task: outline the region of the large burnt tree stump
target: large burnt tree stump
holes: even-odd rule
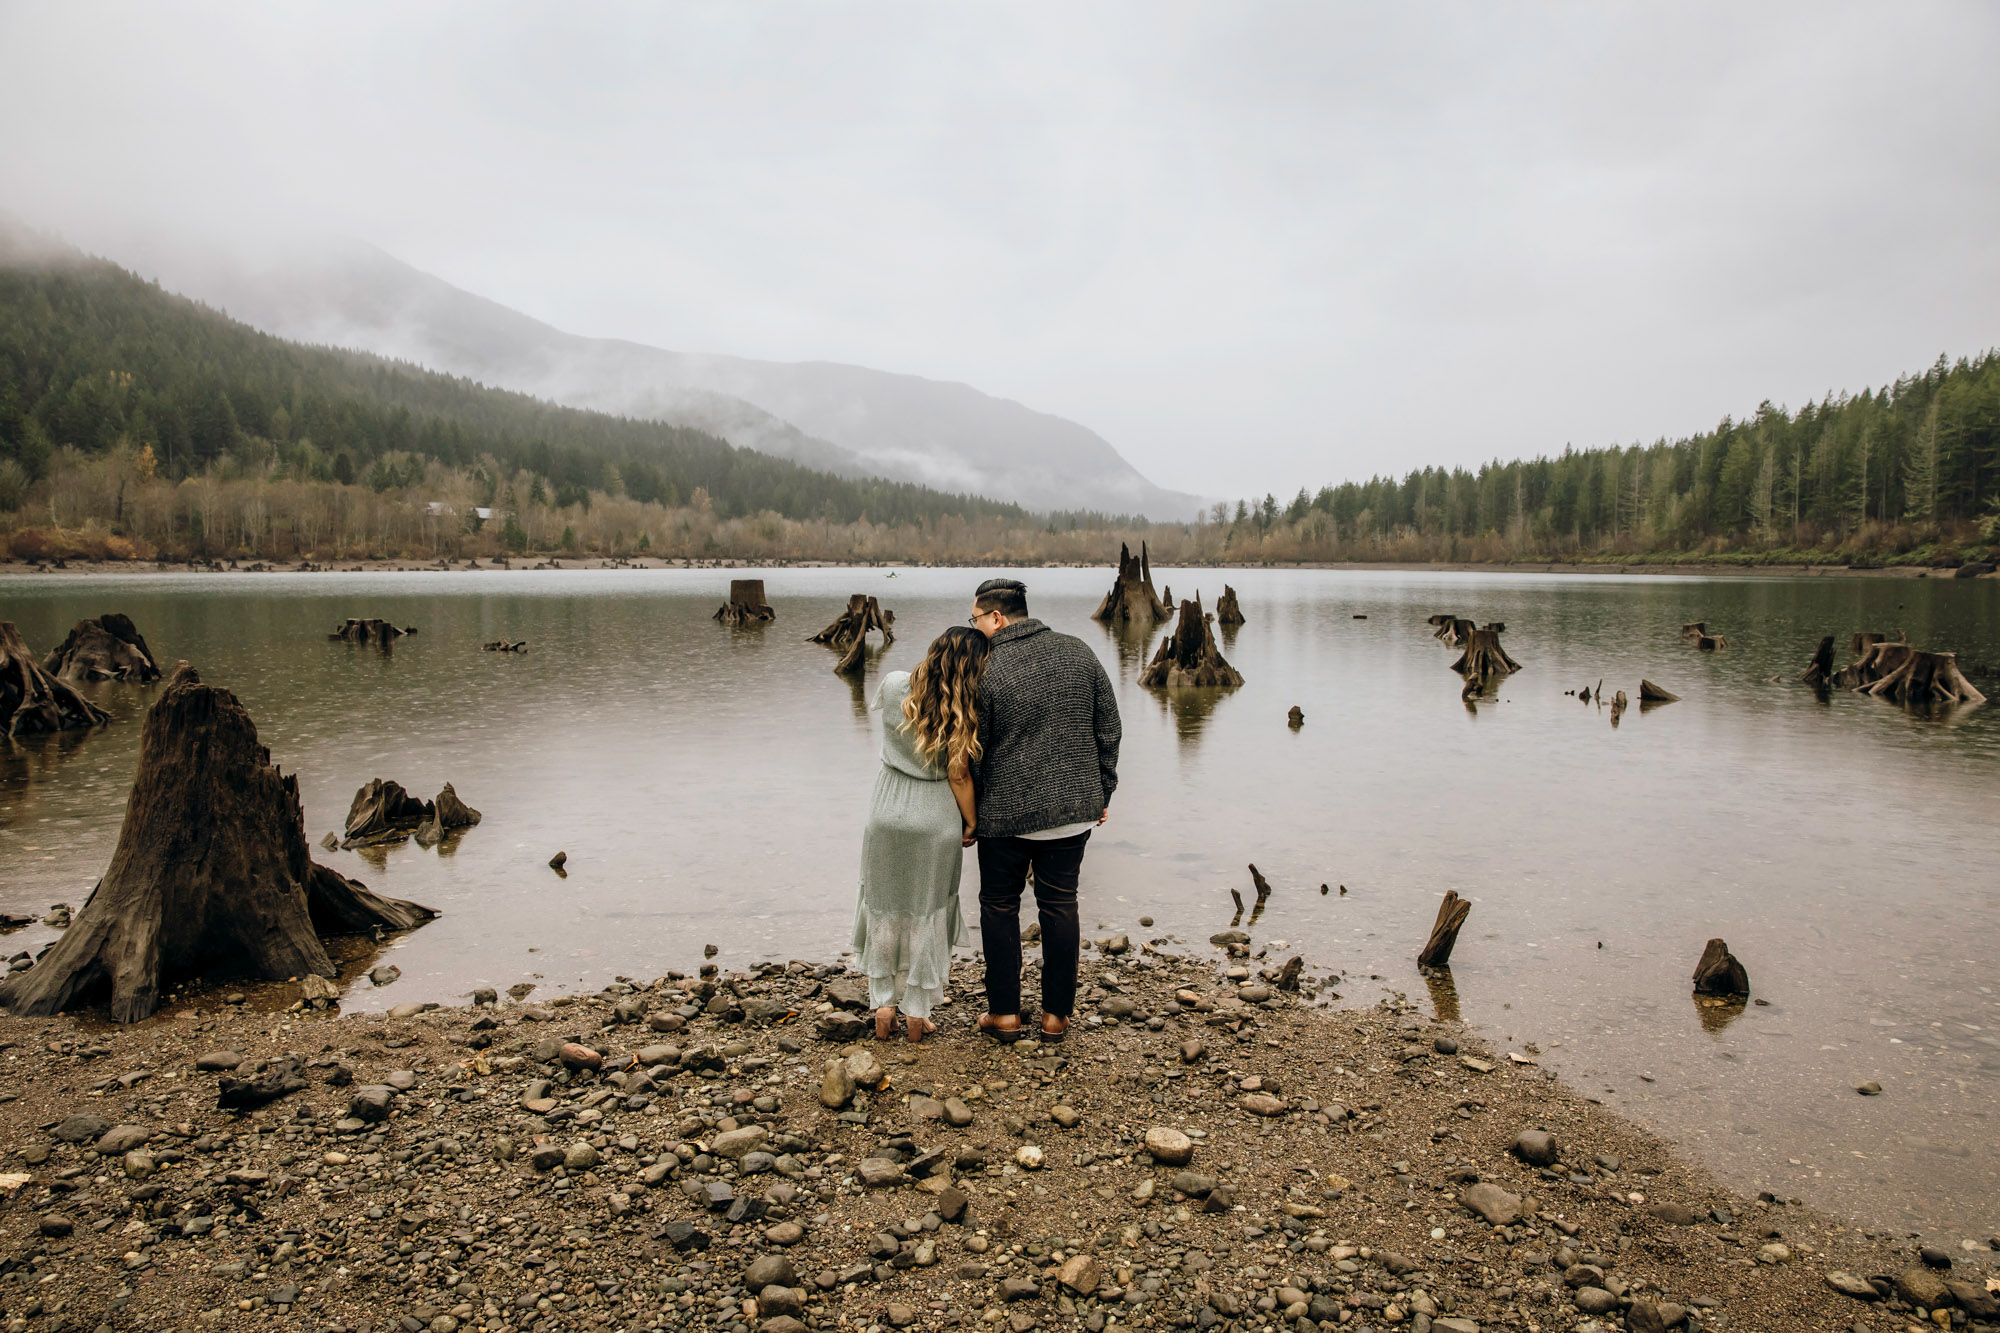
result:
[[[1176,628],[1160,644],[1154,657],[1139,677],[1141,686],[1188,687],[1235,687],[1243,684],[1243,678],[1222,656],[1216,643],[1211,616],[1204,614],[1198,595],[1195,599],[1182,602]]]
[[[1434,626],[1434,637],[1448,647],[1462,647],[1475,628],[1473,620],[1449,614],[1439,614],[1428,617],[1428,623]]]
[[[384,620],[371,618],[348,618],[330,635],[330,639],[363,644],[372,643],[386,647],[408,632]]]
[[[775,610],[766,603],[763,579],[735,579],[730,582],[730,599],[712,616],[716,621],[732,627],[774,621],[776,617]]]
[[[282,775],[258,740],[254,723],[233,694],[204,684],[185,662],[179,665],[144,721],[138,766],[119,841],[108,870],[71,926],[35,966],[0,985],[0,1002],[17,1015],[50,1015],[107,996],[111,1021],[134,1022],[155,1012],[163,987],[186,976],[219,975],[277,980],[337,974],[319,934],[408,929],[436,916],[425,907],[383,898],[310,860],[295,776]]]
[[[1446,967],[1460,932],[1469,916],[1471,902],[1460,897],[1455,890],[1449,890],[1443,898],[1429,938],[1417,961],[1420,967]]]
[[[79,621],[61,646],[51,653],[45,665],[48,671],[59,679],[74,681],[116,680],[143,683],[160,680],[162,675],[144,639],[128,616],[118,613],[108,613],[98,618]]]
[[[1217,603],[1216,618],[1218,624],[1226,626],[1239,626],[1245,623],[1235,590],[1229,585],[1225,584],[1224,591]]]
[[[1172,604],[1156,594],[1151,578],[1148,545],[1142,541],[1142,550],[1136,558],[1129,550],[1129,544],[1121,543],[1117,575],[1112,586],[1090,618],[1101,622],[1155,625],[1171,618],[1173,614]]]
[[[42,667],[11,622],[0,622],[0,735],[17,736],[99,726],[109,722],[109,714],[82,696],[77,690]]]

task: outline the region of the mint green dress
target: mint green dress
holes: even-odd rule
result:
[[[947,986],[953,946],[968,943],[958,895],[962,867],[961,816],[943,770],[927,762],[915,749],[911,735],[902,729],[902,707],[911,687],[909,672],[893,672],[884,676],[871,707],[883,712],[882,764],[875,783],[863,842],[853,946],[860,966],[869,979],[872,1006],[895,1005],[908,1017],[927,1018]]]

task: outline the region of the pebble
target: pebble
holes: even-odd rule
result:
[[[1143,1142],[1147,1151],[1158,1164],[1169,1166],[1184,1166],[1191,1160],[1194,1152],[1194,1143],[1188,1136],[1180,1131],[1164,1127],[1154,1127],[1146,1131]]]

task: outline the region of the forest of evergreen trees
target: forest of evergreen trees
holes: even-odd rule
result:
[[[1156,525],[1089,514],[1031,515],[1013,505],[887,481],[845,479],[733,446],[699,431],[561,407],[401,363],[271,338],[98,259],[27,247],[0,227],[0,541],[15,555],[330,557],[560,552],[747,558],[1011,563],[1108,559],[1120,540],[1146,538],[1159,562],[1678,560],[1953,563],[2000,541],[2000,352],[1935,365],[1920,375],[1787,411],[1771,404],[1691,438],[1348,482],[1292,498],[1219,504],[1193,524]]]
[[[1927,371],[1854,396],[1829,396],[1792,414],[1765,401],[1753,415],[1683,440],[1581,450],[1525,461],[1493,462],[1475,470],[1433,468],[1299,492],[1287,506],[1273,496],[1216,508],[1213,519],[1228,528],[1227,558],[1322,558],[1336,549],[1346,558],[1489,559],[1645,555],[1881,558],[1961,544],[2000,540],[2000,352],[1971,359],[1940,360]]]

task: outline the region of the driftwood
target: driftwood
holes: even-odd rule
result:
[[[1252,918],[1253,922],[1263,910],[1271,893],[1271,885],[1252,862],[1247,866],[1252,876],[1255,893],[1255,914]]]
[[[527,641],[516,641],[499,640],[483,644],[484,651],[495,652],[514,653],[518,654],[527,652]]]
[[[1744,998],[1748,996],[1750,988],[1746,969],[1729,951],[1725,941],[1719,938],[1710,938],[1693,975],[1694,992],[1698,995]]]
[[[861,640],[870,629],[880,630],[886,642],[893,642],[893,613],[882,609],[876,597],[861,593],[851,594],[843,612],[818,633],[809,638],[809,642],[840,648]]]
[[[1798,679],[1818,689],[1824,689],[1832,684],[1834,676],[1835,636],[1826,634],[1822,639],[1810,663]]]
[[[42,668],[11,622],[0,621],[0,735],[17,736],[99,726],[109,722],[109,714],[82,696],[74,687]]]
[[[162,675],[144,639],[128,616],[118,613],[108,613],[98,618],[79,621],[65,640],[48,658],[44,667],[58,679],[73,681],[115,680],[144,683],[160,680]]]
[[[1174,629],[1161,643],[1154,657],[1139,677],[1141,686],[1192,687],[1235,687],[1243,684],[1243,678],[1222,656],[1216,643],[1211,616],[1204,614],[1198,595],[1195,599],[1181,602],[1178,622]]]
[[[1129,544],[1121,544],[1118,569],[1114,583],[1090,618],[1098,621],[1115,623],[1134,622],[1146,625],[1155,625],[1173,616],[1172,603],[1155,592],[1150,575],[1149,550],[1143,541],[1141,553],[1135,557],[1129,550]]]
[[[1681,696],[1668,691],[1648,680],[1642,679],[1639,689],[1639,700],[1641,704],[1654,703],[1665,703],[1679,701]]]
[[[258,739],[253,721],[232,693],[202,684],[185,662],[179,665],[144,721],[137,772],[111,865],[72,925],[36,965],[0,986],[0,1001],[18,1015],[51,1015],[107,994],[112,1022],[137,1022],[156,1011],[163,986],[181,977],[214,973],[270,979],[338,975],[318,936],[325,934],[414,927],[436,916],[430,909],[381,897],[310,860],[295,776],[281,774]]]
[[[736,626],[772,621],[776,619],[776,611],[765,602],[764,584],[761,579],[736,579],[731,581],[729,601],[719,608],[712,618],[725,625]]]
[[[1217,624],[1225,626],[1235,626],[1245,623],[1234,588],[1226,584],[1223,593],[1218,600],[1216,611]]]
[[[375,778],[357,790],[346,819],[342,847],[349,848],[366,844],[400,840],[436,817],[436,806],[414,797],[397,782]]]
[[[1469,915],[1471,903],[1452,890],[1444,895],[1428,941],[1417,960],[1420,967],[1447,967],[1458,936]]]
[[[1452,669],[1466,679],[1463,694],[1468,696],[1478,691],[1488,681],[1504,677],[1521,669],[1521,665],[1506,653],[1499,640],[1500,626],[1471,629],[1467,633],[1461,655],[1452,665]]]
[[[410,631],[398,628],[386,621],[379,619],[348,618],[338,629],[329,635],[329,639],[358,643],[374,643],[384,646],[390,646],[395,639],[403,636]]]
[[[1865,694],[1904,703],[1983,703],[1986,697],[1968,681],[1957,666],[1955,653],[1922,651],[1900,641],[1881,641],[1871,644],[1858,661],[1838,674],[1836,682]]]

